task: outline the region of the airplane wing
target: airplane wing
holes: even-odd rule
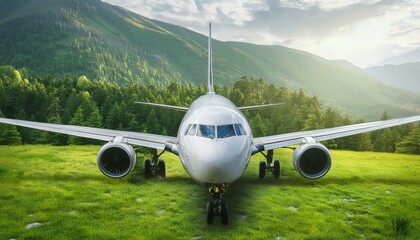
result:
[[[272,104],[268,104],[260,105],[250,106],[238,107],[238,109],[242,111],[245,110],[252,110],[262,108],[271,107],[276,106],[283,105],[286,103],[276,103]]]
[[[270,150],[287,146],[304,143],[305,139],[312,138],[318,142],[358,134],[391,127],[413,122],[420,121],[420,115],[396,119],[366,123],[364,123],[351,125],[317,130],[305,131],[290,133],[262,137],[254,138],[254,146],[253,153],[264,150]]]
[[[189,108],[177,106],[162,104],[153,103],[145,102],[136,102],[134,103],[139,104],[153,106],[159,107],[175,110],[187,112]]]
[[[140,146],[157,149],[164,149],[167,144],[174,145],[178,140],[174,137],[152,134],[141,133],[125,131],[110,130],[106,129],[87,127],[70,125],[54,124],[20,120],[4,118],[0,118],[0,123],[2,123],[42,130],[58,133],[87,138],[106,141],[112,141],[116,137],[122,136],[127,143]]]

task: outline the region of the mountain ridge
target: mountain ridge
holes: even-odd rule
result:
[[[0,45],[0,65],[12,65],[19,68],[25,67],[35,75],[49,74],[58,76],[73,75],[85,75],[92,79],[101,79],[122,84],[137,81],[163,84],[173,81],[198,85],[207,83],[207,37],[182,27],[146,18],[122,8],[95,0],[57,0],[4,0],[0,6]],[[245,75],[263,79],[275,85],[296,89],[303,88],[305,92],[319,96],[325,101],[326,105],[336,105],[339,110],[355,116],[370,119],[377,119],[385,109],[393,116],[406,116],[420,113],[420,95],[393,88],[375,80],[360,68],[343,61],[331,61],[303,51],[279,46],[266,46],[237,42],[223,42],[213,39],[213,57],[214,77],[217,84],[233,85],[236,80]]]
[[[370,67],[376,67],[390,65],[400,65],[408,63],[411,63],[420,62],[420,48],[416,48],[416,49],[410,51],[397,56],[392,57],[385,59],[380,62],[377,63]]]
[[[369,74],[369,75],[378,80],[388,85],[406,90],[411,92],[420,93],[420,62],[416,62],[412,63],[408,63],[396,65],[390,65],[372,67],[365,69]]]

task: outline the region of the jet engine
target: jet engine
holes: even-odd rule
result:
[[[323,177],[329,170],[331,166],[331,156],[329,150],[325,146],[320,143],[313,142],[309,142],[299,146],[295,150],[293,156],[293,161],[295,169],[304,177],[310,179],[317,179]]]
[[[108,177],[113,178],[120,178],[125,176],[131,171],[134,166],[136,162],[136,154],[133,148],[129,145],[125,143],[119,142],[109,142],[103,146],[100,150],[98,154],[97,160],[98,166],[102,173]]]

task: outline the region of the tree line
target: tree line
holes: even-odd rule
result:
[[[132,83],[122,86],[100,80],[92,81],[85,76],[58,78],[48,75],[41,77],[30,77],[25,69],[16,69],[11,66],[1,66],[0,71],[0,116],[25,120],[123,130],[169,135],[175,136],[184,113],[176,111],[135,104],[136,101],[159,103],[188,107],[194,99],[206,93],[206,85],[182,84],[172,81],[161,87],[151,83]],[[280,106],[244,112],[253,130],[254,136],[259,136],[332,127],[364,122],[364,119],[351,119],[348,115],[342,114],[330,107],[325,108],[318,97],[306,95],[302,90],[294,90],[269,84],[263,80],[249,77],[241,77],[232,87],[222,86],[215,86],[216,92],[230,99],[238,106],[245,106],[281,102],[286,104]],[[396,152],[420,154],[420,125],[416,123],[324,142],[329,148],[368,151]],[[98,141],[0,124],[0,144],[51,144],[56,145],[79,144],[98,144]],[[388,112],[384,111],[381,120],[390,119]]]

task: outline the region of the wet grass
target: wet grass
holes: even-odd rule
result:
[[[205,222],[205,205],[210,198],[205,187],[197,184],[187,176],[178,158],[170,154],[164,155],[167,164],[167,179],[161,180],[157,178],[145,179],[141,175],[115,180],[102,175],[96,165],[96,156],[99,146],[73,146],[63,147],[41,146],[0,146],[0,239],[201,239],[420,239],[420,156],[363,152],[332,151],[333,165],[326,177],[313,181],[302,178],[293,168],[291,160],[292,150],[284,149],[275,152],[275,157],[281,159],[281,179],[269,177],[263,180],[257,179],[259,155],[254,157],[243,177],[231,186],[225,199],[229,204],[230,223],[224,227],[216,217],[214,224],[209,226]],[[139,158],[137,171],[142,172],[143,161]]]

